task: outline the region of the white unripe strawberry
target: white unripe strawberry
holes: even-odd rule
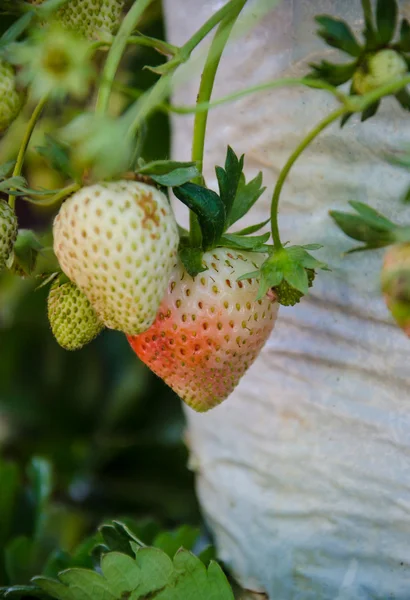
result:
[[[167,198],[163,193],[151,186],[138,182],[124,180],[87,186],[78,191],[63,204],[54,223],[54,249],[63,271],[86,295],[99,317],[107,327],[132,335],[140,334],[152,325],[168,284],[175,260],[179,239],[177,225]]]

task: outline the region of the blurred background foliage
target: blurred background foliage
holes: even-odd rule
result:
[[[13,572],[13,576],[4,568],[12,539],[18,534],[30,535],[33,520],[29,518],[34,509],[33,477],[47,486],[49,475],[47,464],[32,457],[41,457],[49,461],[53,472],[52,492],[48,491],[46,515],[47,528],[45,555],[56,549],[70,552],[105,519],[128,517],[136,522],[149,539],[158,528],[172,528],[181,523],[196,525],[200,522],[193,484],[193,476],[187,467],[187,451],[183,441],[184,421],[180,400],[138,360],[130,349],[124,335],[107,330],[93,343],[78,353],[70,353],[61,349],[52,337],[46,314],[46,288],[35,290],[34,282],[6,274],[0,276],[0,487],[0,586],[29,583],[26,579],[43,568],[40,550],[31,571]],[[136,47],[124,60],[120,79],[142,90],[152,85],[157,76],[142,66],[159,64],[161,57],[150,48]],[[168,158],[170,131],[167,116],[156,112],[146,124],[142,156],[147,160]],[[43,207],[39,208],[20,200],[17,204],[20,227],[31,227],[40,233],[49,232],[54,213]],[[58,176],[32,151],[28,156],[25,175],[33,186],[59,187]],[[0,142],[0,163],[15,156],[21,129],[28,116],[23,114]],[[157,1],[148,13],[141,29],[147,35],[164,38],[164,31],[160,5]],[[48,109],[31,146],[38,147],[41,133],[67,117]],[[113,110],[123,108],[124,96],[114,97]],[[2,17],[0,29],[5,31],[12,19]],[[18,479],[22,487],[17,494],[14,484]]]

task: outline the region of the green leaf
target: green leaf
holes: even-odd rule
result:
[[[35,586],[27,585],[28,586],[21,585],[17,585],[12,587],[6,588],[0,588],[0,598],[4,598],[9,599],[15,598],[17,600],[36,598],[43,600],[50,600],[50,597],[44,591],[39,588]]]
[[[331,63],[323,59],[320,64],[310,64],[310,67],[314,70],[310,77],[321,79],[334,86],[339,86],[350,80],[353,76],[357,66],[357,61],[344,64],[339,64]]]
[[[270,223],[270,217],[264,221],[254,225],[252,225],[234,233],[237,235],[245,236],[248,235],[255,233],[265,226],[269,223]]]
[[[381,99],[372,104],[367,107],[362,113],[361,117],[361,121],[363,122],[374,116],[377,112],[381,103]]]
[[[229,248],[237,250],[243,250],[261,252],[266,252],[268,248],[264,245],[268,240],[270,236],[269,232],[258,236],[244,237],[240,235],[236,234],[225,234],[221,237],[220,244],[223,247]]]
[[[226,218],[225,206],[220,197],[213,191],[193,183],[187,183],[182,186],[173,188],[175,196],[197,215],[202,234],[202,249],[205,251],[215,246],[218,242],[224,230]]]
[[[31,23],[35,15],[35,11],[29,11],[14,22],[12,26],[1,36],[0,41],[0,49],[5,48],[18,39],[24,32],[28,27]]]
[[[221,167],[217,166],[215,170],[218,182],[219,190],[219,195],[224,204],[227,223],[226,229],[228,225],[230,215],[237,192],[243,169],[244,158],[243,154],[239,160],[238,158],[230,146],[228,146],[225,164],[225,170]]]
[[[248,183],[247,184],[243,172],[241,175],[233,205],[228,218],[227,223],[226,230],[233,224],[241,219],[252,207],[264,192],[266,188],[262,186],[262,173],[260,172],[257,176]]]
[[[381,44],[386,45],[392,40],[397,26],[397,17],[398,9],[396,0],[377,0],[376,11],[376,22],[378,33],[378,38]]]
[[[407,89],[404,88],[394,95],[404,110],[410,111],[410,94],[407,90]]]
[[[23,535],[12,540],[5,548],[5,564],[8,577],[11,582],[28,583],[33,575],[33,565],[35,558],[35,545],[33,541]]]
[[[354,113],[349,112],[342,116],[340,123],[340,127],[343,128],[344,126],[350,119],[352,117]]]
[[[200,175],[195,162],[182,162],[162,160],[158,160],[143,165],[138,168],[137,172],[141,174],[148,175],[155,181],[163,186],[174,187],[182,185],[192,180]]]
[[[51,465],[47,460],[36,457],[30,461],[27,471],[35,514],[35,530],[37,535],[42,530],[46,516],[46,512],[52,491],[53,482]]]
[[[330,211],[330,215],[338,226],[347,236],[371,246],[373,248],[386,246],[394,241],[394,234],[392,230],[383,225],[375,224],[367,217],[338,211]]]
[[[374,209],[368,205],[357,201],[350,201],[349,203],[356,212],[363,217],[368,224],[382,230],[392,230],[396,228],[396,225],[379,212]]]
[[[42,248],[41,244],[33,231],[29,230],[20,229],[14,247],[14,255],[13,268],[15,268],[27,275],[31,275],[34,271],[38,254]]]
[[[199,176],[199,172],[195,165],[191,167],[180,169],[176,169],[170,173],[165,175],[151,175],[151,177],[154,181],[163,186],[168,187],[180,186],[186,183]]]
[[[400,39],[398,44],[398,48],[404,52],[410,52],[410,24],[408,20],[407,19],[403,19],[401,23],[400,32]]]
[[[0,539],[0,548],[4,548],[5,543],[10,533],[13,521],[13,517],[17,495],[21,486],[19,471],[17,465],[11,462],[4,462],[0,460]]]
[[[11,174],[11,173],[14,168],[16,161],[9,161],[5,163],[3,163],[0,167],[0,179],[4,179]]]
[[[318,35],[324,39],[328,45],[335,47],[355,57],[360,56],[362,50],[350,28],[344,21],[326,15],[316,16],[316,20],[322,28],[318,31]]]
[[[50,134],[45,134],[44,138],[45,142],[45,145],[36,148],[37,152],[48,161],[53,168],[54,169],[69,177],[73,177],[73,171],[71,166],[69,146],[54,138]]]
[[[198,274],[207,270],[202,261],[203,253],[202,249],[189,247],[181,245],[179,249],[179,256],[184,266],[187,271],[192,277],[196,277]]]
[[[188,550],[192,550],[200,535],[200,531],[198,528],[194,528],[187,525],[183,525],[175,531],[171,532],[162,532],[157,535],[153,542],[153,546],[157,547],[167,554],[172,559],[180,548]]]
[[[233,593],[222,570],[215,562],[211,562],[207,569],[200,559],[186,550],[179,550],[173,560],[165,553],[157,548],[141,548],[133,543],[135,558],[116,552],[107,553],[102,559],[101,564],[102,576],[92,570],[78,569],[70,569],[60,573],[58,581],[43,577],[34,577],[34,582],[43,590],[58,600],[121,600],[127,598],[134,600],[147,600],[151,598],[157,600],[233,600]]]

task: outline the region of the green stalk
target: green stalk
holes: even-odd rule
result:
[[[110,95],[114,79],[120,62],[128,42],[128,39],[131,35],[141,17],[152,0],[137,0],[127,14],[122,22],[119,30],[113,42],[107,57],[102,75],[102,79],[96,102],[96,113],[102,115],[107,112],[108,108]]]
[[[214,27],[220,23],[224,18],[234,15],[233,11],[236,7],[238,5],[238,0],[231,0],[209,18],[206,22],[181,48],[181,53],[185,56],[189,57],[192,52]],[[242,3],[241,9],[246,2],[239,1],[240,6]]]
[[[33,132],[43,109],[47,101],[47,97],[40,100],[31,116],[29,121],[20,146],[16,162],[13,173],[13,177],[21,175],[22,170],[24,162],[25,155]],[[15,195],[9,195],[8,202],[10,206],[14,211],[15,205]]]
[[[216,75],[222,55],[236,21],[241,11],[246,3],[246,0],[239,0],[236,4],[235,10],[224,19],[219,26],[209,50],[202,74],[200,86],[197,98],[197,104],[209,102],[212,94]],[[197,113],[195,117],[192,147],[192,161],[197,163],[198,169],[201,174],[194,182],[202,185],[204,180],[202,175],[205,139],[208,116],[208,109]],[[201,232],[196,215],[191,210],[190,215],[190,239],[193,247],[200,247],[201,241]]]
[[[162,76],[155,85],[142,96],[139,101],[132,105],[124,117],[129,123],[129,131],[130,135],[134,135],[142,120],[160,104],[164,101],[170,90],[173,71]],[[185,63],[189,58],[192,52],[216,25],[222,21],[227,15],[231,14],[233,9],[239,2],[245,0],[231,0],[214,14],[210,18],[181,48],[180,51]],[[180,64],[176,63],[174,71]]]
[[[280,237],[278,223],[278,210],[281,191],[288,175],[292,167],[301,154],[320,133],[332,123],[336,121],[347,112],[346,108],[342,107],[331,113],[316,126],[303,140],[291,155],[281,171],[274,190],[271,206],[271,220],[272,236],[274,243],[275,249],[283,248]]]

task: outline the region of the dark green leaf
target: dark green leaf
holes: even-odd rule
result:
[[[193,183],[187,183],[182,186],[173,188],[175,196],[197,215],[202,234],[202,249],[205,251],[215,246],[218,242],[224,230],[226,218],[225,206],[219,196],[211,190]]]
[[[6,588],[0,588],[0,598],[22,600],[22,599],[27,600],[33,598],[37,598],[43,600],[50,600],[49,595],[39,588],[35,586],[29,586],[17,585],[12,587]]]
[[[265,226],[270,222],[270,217],[264,221],[254,225],[252,225],[241,230],[234,233],[237,235],[245,236],[248,235],[255,233]]]
[[[99,528],[99,530],[102,536],[105,544],[110,551],[117,551],[132,556],[133,554],[130,544],[130,540],[128,536],[124,535],[117,530],[113,525],[104,525]]]
[[[338,86],[344,84],[352,78],[357,66],[357,61],[345,64],[335,64],[324,60],[319,64],[312,64],[310,65],[313,70],[312,77],[321,79],[334,86]]]
[[[0,538],[0,548],[3,548],[11,530],[16,499],[20,486],[20,476],[16,464],[9,462],[4,462],[0,460]]]
[[[182,262],[185,268],[189,274],[193,277],[206,270],[207,270],[202,261],[203,252],[202,249],[194,248],[187,246],[181,246],[179,250],[179,255]]]
[[[398,9],[396,0],[377,0],[376,11],[376,22],[378,33],[378,38],[381,44],[386,45],[392,40],[397,26],[397,15]]]
[[[318,31],[318,35],[326,41],[328,45],[335,47],[343,51],[352,56],[357,57],[361,54],[361,48],[350,28],[344,21],[325,15],[321,16],[317,16],[316,20],[322,28]]]
[[[35,531],[37,535],[42,529],[46,515],[46,510],[51,496],[53,483],[52,478],[52,471],[50,463],[45,459],[34,457],[30,462],[28,466],[27,471],[35,514]]]
[[[410,203],[410,188],[409,188],[403,198],[403,202],[406,203]]]
[[[377,112],[379,108],[381,101],[382,100],[378,100],[366,108],[362,113],[361,117],[361,121],[363,122],[374,116]]]
[[[35,547],[33,541],[26,537],[22,536],[12,540],[5,548],[5,562],[7,574],[11,582],[29,583],[31,577],[36,574],[33,571],[33,563],[35,559]]]
[[[400,38],[398,46],[401,51],[405,52],[410,52],[410,24],[408,20],[407,19],[403,19],[401,23],[400,32]]]
[[[225,234],[221,237],[220,241],[220,245],[224,247],[239,250],[244,250],[260,252],[266,252],[267,248],[265,245],[271,235],[268,231],[267,233],[259,236],[244,237],[240,235],[236,234]]]
[[[394,95],[404,110],[410,111],[410,94],[405,87],[404,88]]]
[[[344,126],[350,119],[352,117],[354,113],[349,112],[342,116],[340,123],[340,127],[343,128]]]
[[[225,164],[225,169],[217,166],[215,170],[218,182],[220,199],[224,202],[226,217],[226,230],[229,225],[230,215],[237,192],[243,169],[244,158],[243,154],[239,160],[238,158],[230,146],[228,146]]]
[[[236,196],[227,222],[226,230],[233,224],[241,219],[248,212],[263,193],[266,188],[262,187],[262,174],[261,172],[247,184],[244,175],[242,173],[239,183]]]
[[[27,29],[33,19],[35,15],[35,11],[29,11],[14,22],[12,26],[1,36],[0,41],[0,49],[6,47],[13,42],[15,42],[20,35]]]

